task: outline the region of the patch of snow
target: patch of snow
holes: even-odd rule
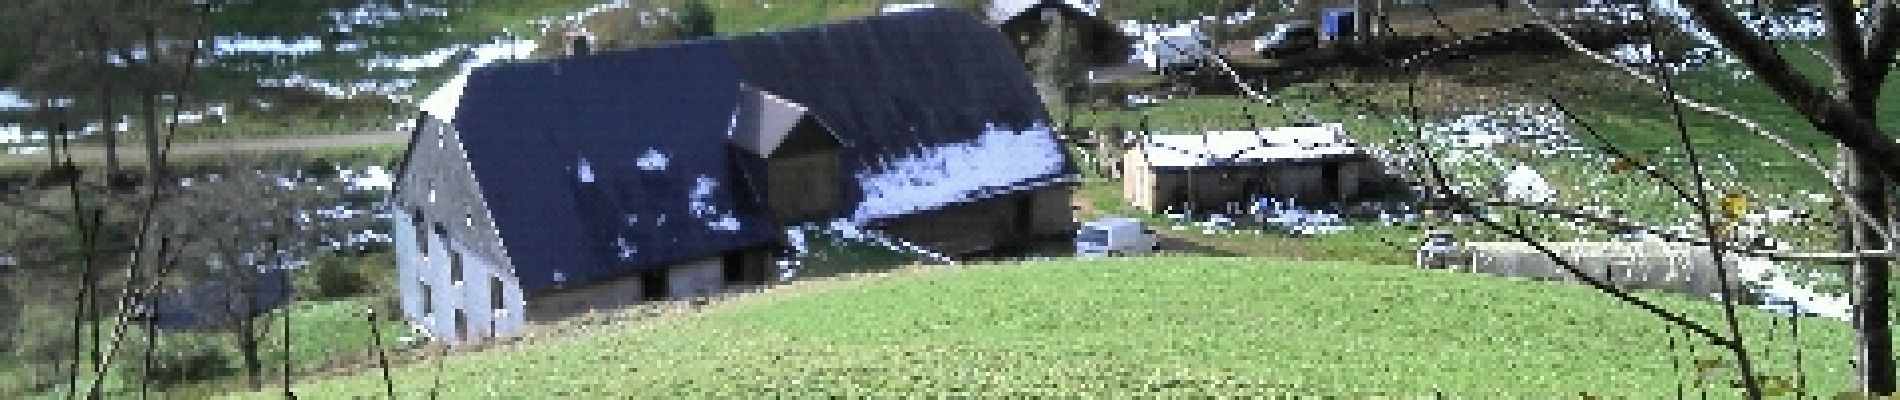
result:
[[[636,255],[638,250],[636,245],[628,241],[623,237],[617,237],[615,243],[616,248],[618,251],[618,257],[624,260],[630,259]]]
[[[668,164],[668,157],[663,153],[655,149],[650,149],[635,161],[637,167],[645,171],[661,171],[666,169]]]
[[[459,105],[462,92],[468,82],[468,76],[476,68],[504,59],[515,59],[527,57],[535,47],[534,42],[529,40],[505,40],[478,46],[470,49],[474,58],[460,67],[460,72],[441,87],[421,101],[419,105],[419,109],[445,121],[453,121],[456,109]]]
[[[1574,147],[1575,140],[1568,134],[1566,121],[1551,104],[1511,104],[1486,112],[1466,114],[1427,124],[1425,130],[1432,133],[1432,139],[1446,141],[1454,147],[1476,149],[1489,148],[1500,144],[1529,141],[1556,147]]]
[[[1737,68],[1738,78],[1746,78],[1749,73],[1734,56],[1722,48],[1711,33],[1704,29],[1677,0],[1651,0],[1648,6],[1662,22],[1679,27],[1691,38],[1700,43],[1699,47],[1690,49],[1684,60],[1666,65],[1668,69],[1678,72],[1717,64]],[[1736,17],[1757,37],[1772,40],[1812,40],[1824,38],[1826,30],[1819,8],[1812,5],[1797,6],[1792,13],[1776,13],[1766,14],[1754,12],[1748,1],[1728,1]],[[1646,21],[1644,4],[1616,4],[1603,0],[1592,0],[1583,6],[1560,10],[1558,14],[1595,19],[1614,24],[1634,24]],[[1617,58],[1625,62],[1635,60],[1619,45]],[[1859,14],[1863,26],[1869,19],[1863,9]],[[1626,45],[1640,48],[1647,45]]]
[[[930,9],[937,8],[937,5],[929,3],[903,3],[901,4],[887,4],[880,8],[880,13],[888,14]]]
[[[31,109],[35,106],[17,92],[12,90],[0,89],[0,111],[23,111]]]
[[[1744,258],[1736,262],[1736,269],[1741,277],[1760,286],[1761,294],[1766,301],[1761,308],[1786,314],[1815,315],[1849,322],[1851,316],[1851,304],[1845,296],[1824,295],[1794,282],[1787,278],[1783,267],[1771,261],[1758,258]]]
[[[400,8],[383,3],[371,3],[350,9],[334,10],[325,13],[332,23],[332,31],[342,33],[352,32],[358,26],[378,26],[391,22],[422,17],[445,17],[449,15],[449,9],[404,3]]]
[[[372,165],[365,168],[365,170],[348,179],[348,183],[351,190],[391,190],[393,187],[393,178],[387,169],[379,165]]]
[[[718,181],[710,176],[702,175],[696,178],[695,186],[689,194],[689,212],[706,223],[709,229],[728,232],[740,230],[741,226],[735,215],[730,211],[720,209],[713,204],[714,194],[718,186]]]
[[[1535,203],[1543,203],[1551,201],[1556,195],[1555,191],[1544,177],[1528,165],[1519,164],[1503,180],[1505,187],[1505,195],[1507,200]]]
[[[15,124],[0,124],[0,144],[23,144],[27,142],[27,135],[21,125]]]
[[[406,72],[412,72],[428,68],[438,67],[446,63],[456,55],[468,50],[471,46],[458,44],[433,50],[416,57],[379,57],[365,60],[363,65],[368,69],[382,69]]]
[[[1297,160],[1363,153],[1345,135],[1338,123],[1311,127],[1287,127],[1258,131],[1230,131],[1208,132],[1198,135],[1149,135],[1141,140],[1140,148],[1149,165],[1160,167],[1186,167],[1207,166],[1238,162],[1253,162],[1283,160]]]
[[[1258,14],[1253,6],[1249,6],[1244,10],[1227,15],[1222,18],[1221,23],[1229,25],[1238,25],[1253,21],[1258,17]]]
[[[595,176],[587,160],[583,157],[579,159],[577,167],[576,166],[578,180],[583,183],[593,183],[595,180]]]
[[[1627,64],[1647,64],[1654,61],[1653,52],[1653,46],[1646,43],[1642,44],[1626,43],[1617,46],[1609,52],[1610,56],[1620,62]]]
[[[293,38],[275,37],[253,37],[238,35],[240,36],[222,36],[213,38],[212,57],[218,57],[249,53],[274,54],[309,54],[322,51],[324,47],[323,40],[317,37],[297,37]]]
[[[1022,131],[1014,131],[992,124],[974,141],[967,143],[954,143],[925,150],[921,155],[901,157],[890,161],[885,171],[874,173],[860,173],[857,177],[865,198],[851,215],[852,221],[864,221],[908,214],[969,200],[971,196],[982,196],[988,191],[1009,192],[1028,188],[1019,186],[1030,179],[1060,172],[1063,156],[1049,127],[1039,122]]]
[[[1297,235],[1313,235],[1335,233],[1349,230],[1350,226],[1345,224],[1343,217],[1339,214],[1318,210],[1310,210],[1299,207],[1289,200],[1262,197],[1251,206],[1251,211],[1259,222],[1287,233]]]
[[[952,262],[951,258],[939,253],[877,231],[865,228],[852,221],[842,219],[834,221],[830,224],[839,237],[854,240],[888,249],[897,252],[915,255],[938,262]]]
[[[730,232],[739,230],[742,226],[738,219],[730,213],[726,213],[719,216],[719,218],[709,223],[709,226],[714,230]]]

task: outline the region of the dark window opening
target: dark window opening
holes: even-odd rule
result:
[[[1335,202],[1345,200],[1340,198],[1342,196],[1340,184],[1340,165],[1337,163],[1327,163],[1322,166],[1321,177],[1321,184],[1323,192],[1322,196],[1324,201]]]
[[[666,268],[643,271],[640,276],[641,292],[644,298],[649,301],[656,300],[663,300],[666,296],[667,283],[666,280]]]
[[[429,250],[429,237],[421,216],[420,210],[415,210],[415,224],[414,224],[416,239],[418,246],[418,251],[426,261]]]
[[[755,284],[764,282],[766,273],[764,255],[757,250],[747,250],[745,251],[732,252],[725,255],[723,261],[725,265],[725,276],[728,283],[736,283]]]
[[[423,315],[428,315],[433,313],[433,307],[432,292],[430,286],[426,283],[420,283],[421,310]]]
[[[1034,206],[1036,197],[1041,194],[1033,191],[1023,195],[1017,202],[1013,218],[1015,234],[1020,235],[1032,235],[1036,233],[1034,229],[1034,216],[1035,218]]]
[[[1076,238],[1077,242],[1082,243],[1086,243],[1098,245],[1106,245],[1108,240],[1108,231],[1097,228],[1084,229]]]
[[[503,281],[499,276],[491,277],[490,288],[490,300],[491,308],[498,310],[507,309],[505,301],[505,293]]]
[[[469,323],[467,315],[465,311],[457,308],[454,313],[455,332],[459,335],[465,335],[463,339],[471,339],[475,336],[469,328]]]
[[[459,284],[463,282],[463,258],[459,251],[448,250],[450,263],[449,268],[449,278],[452,283]]]

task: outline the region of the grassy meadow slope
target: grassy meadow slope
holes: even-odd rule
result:
[[[473,354],[398,368],[393,374],[398,397],[424,396],[439,381],[443,398],[538,397],[743,398],[764,395],[892,395],[925,393],[1021,396],[1050,395],[1116,395],[1140,393],[1373,396],[1428,396],[1436,389],[1454,397],[1539,398],[1580,393],[1658,399],[1685,388],[1693,397],[1692,359],[1717,355],[1718,349],[1692,341],[1655,318],[1584,287],[1342,263],[1269,262],[1243,258],[1138,258],[1096,262],[1049,262],[990,265],[887,278],[807,283],[718,305],[705,312],[608,329],[586,337],[500,347]],[[1801,321],[1798,346],[1784,323],[1750,309],[1740,315],[1768,375],[1793,376],[1794,348],[1799,347],[1808,387],[1828,393],[1845,385],[1848,329],[1838,322]],[[296,385],[299,398],[381,397],[384,384],[376,370],[359,375]],[[1668,295],[1644,296],[1712,326],[1720,313],[1712,304]],[[282,393],[270,391],[235,398],[275,398]],[[1710,394],[1728,398],[1728,389],[1710,389]]]

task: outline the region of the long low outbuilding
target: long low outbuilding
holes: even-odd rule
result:
[[[1249,204],[1261,197],[1284,199],[1303,205],[1321,205],[1376,197],[1400,185],[1376,158],[1349,138],[1337,123],[1238,131],[1215,131],[1198,134],[1148,134],[1136,139],[1123,154],[1121,165],[1124,198],[1136,207],[1151,212],[1174,211],[1214,211],[1231,204]]]

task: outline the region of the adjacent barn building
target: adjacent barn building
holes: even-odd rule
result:
[[[403,314],[435,338],[451,342],[517,333],[528,323],[650,299],[702,296],[732,283],[764,281],[769,255],[784,245],[786,224],[835,220],[890,233],[943,254],[964,254],[1043,236],[1064,235],[1073,229],[1067,184],[1074,168],[1060,150],[1020,60],[1001,33],[968,13],[926,7],[799,30],[665,44],[657,47],[578,55],[558,60],[490,64],[459,77],[430,100],[412,137],[392,196]]]
[[[1201,134],[1150,135],[1140,138],[1125,152],[1121,164],[1125,199],[1139,209],[1155,212],[1171,209],[1204,212],[1224,211],[1228,204],[1245,205],[1260,197],[1291,199],[1296,203],[1310,206],[1357,200],[1377,194],[1396,182],[1376,159],[1354,144],[1335,123],[1325,125],[1275,128],[1252,131],[1220,131]]]
[[[1082,60],[1085,64],[1101,66],[1127,63],[1129,53],[1136,39],[1112,21],[1100,15],[1100,4],[1089,0],[992,0],[986,10],[987,19],[1013,41],[1019,51],[1026,51],[1040,39],[1058,18],[1074,29],[1074,39],[1082,52]]]

